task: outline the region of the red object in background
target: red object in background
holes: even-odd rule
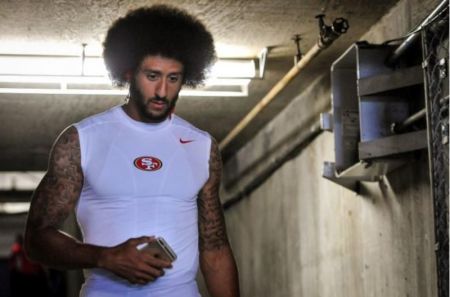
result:
[[[23,239],[22,235],[18,235],[15,241],[11,247],[11,254],[9,258],[10,297],[49,296],[48,283],[45,272],[42,266],[29,260],[25,253],[23,245]]]
[[[10,270],[26,275],[35,275],[43,273],[42,267],[38,264],[31,262],[26,256],[23,247],[20,242],[16,242],[11,246],[10,266]]]

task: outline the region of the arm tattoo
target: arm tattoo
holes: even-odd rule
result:
[[[199,243],[200,251],[219,249],[228,244],[224,217],[219,196],[219,190],[221,179],[222,164],[220,154],[217,144],[213,138],[211,149],[209,164],[209,170],[210,174],[208,180],[203,187],[199,194],[198,199],[199,223]]]
[[[80,149],[77,129],[72,126],[65,130],[59,137],[55,143],[50,154],[48,170],[40,184],[33,194],[32,202],[29,215],[29,221],[30,225],[37,229],[49,227],[60,228],[69,214],[73,209],[79,197],[83,183],[83,176],[81,166]]]

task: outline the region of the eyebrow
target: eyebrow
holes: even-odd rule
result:
[[[140,70],[146,74],[151,73],[155,73],[159,75],[163,74],[162,73],[162,72],[158,70],[148,69],[142,69]],[[172,73],[168,73],[168,75],[183,75],[183,72],[170,72]]]

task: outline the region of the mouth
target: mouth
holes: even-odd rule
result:
[[[149,102],[149,106],[150,105],[152,109],[159,110],[163,110],[167,108],[168,104],[169,103],[163,100],[153,99],[152,98]]]

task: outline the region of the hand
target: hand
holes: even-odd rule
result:
[[[169,261],[158,258],[158,255],[154,253],[142,252],[136,248],[137,246],[142,244],[151,242],[155,240],[154,237],[143,236],[138,238],[132,238],[114,247],[106,248],[101,252],[98,263],[98,267],[106,269],[134,284],[141,284],[143,285],[153,281],[164,274],[164,269],[173,267]]]

